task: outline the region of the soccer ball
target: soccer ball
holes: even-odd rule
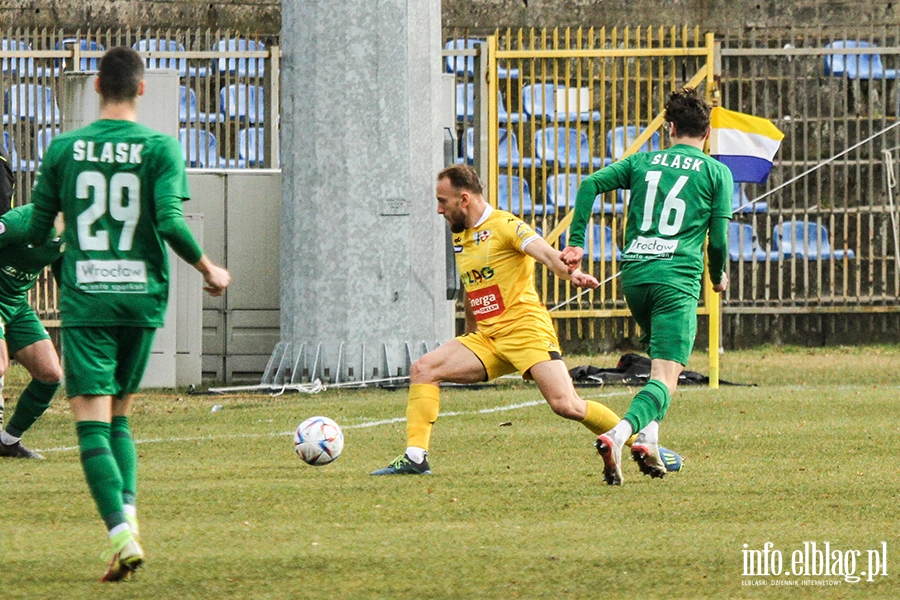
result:
[[[294,448],[299,457],[308,464],[318,466],[327,464],[337,459],[342,452],[344,441],[342,430],[334,421],[329,418],[321,416],[316,416],[303,421],[297,428],[294,434]]]

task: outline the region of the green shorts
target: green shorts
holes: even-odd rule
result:
[[[693,347],[697,328],[697,312],[698,300],[690,294],[670,286],[657,284],[644,284],[633,286],[627,286],[623,289],[628,306],[634,318],[642,330],[641,342],[649,344],[648,353],[651,359],[671,360],[686,365]]]
[[[69,397],[81,395],[107,395],[122,397],[137,391],[149,360],[156,329],[136,327],[63,327],[61,336],[63,364],[66,392]]]
[[[18,351],[39,341],[51,338],[31,306],[25,302],[7,306],[0,304],[0,338],[6,341],[9,355],[14,356]]]

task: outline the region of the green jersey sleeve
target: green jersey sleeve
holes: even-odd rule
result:
[[[186,173],[180,143],[174,138],[170,136],[164,136],[162,142],[156,147],[156,151],[160,153],[159,160],[155,161],[156,168],[154,184],[154,195],[157,200],[168,197],[174,197],[185,201],[190,198]]]
[[[27,242],[36,245],[46,238],[52,228],[56,216],[61,210],[59,195],[57,191],[59,187],[57,180],[57,165],[59,157],[58,149],[60,145],[51,141],[44,155],[36,177],[31,196],[31,203],[33,210],[27,235]]]
[[[0,219],[0,249],[12,246],[26,245],[28,242],[28,234],[33,206],[29,204],[6,212]]]
[[[630,189],[631,155],[600,170],[585,178],[580,185],[577,193],[573,219],[569,229],[569,238],[567,244],[570,246],[583,247],[586,228],[591,215],[596,196],[599,194],[617,189]]]
[[[721,282],[722,275],[727,265],[727,236],[728,222],[732,216],[732,197],[734,185],[732,172],[727,167],[718,171],[719,175],[716,189],[716,193],[711,212],[709,232],[709,239],[707,248],[710,277],[713,284],[717,284]]]
[[[170,197],[162,199],[157,199],[156,210],[158,229],[161,236],[171,247],[176,254],[191,265],[195,264],[202,258],[203,252],[187,225],[183,215],[180,199]]]
[[[183,217],[182,201],[190,198],[180,143],[172,137],[166,137],[163,143],[158,146],[158,150],[162,155],[158,161],[157,178],[154,184],[156,219],[160,235],[168,243],[178,256],[190,264],[198,262],[202,256],[202,250],[191,233]]]

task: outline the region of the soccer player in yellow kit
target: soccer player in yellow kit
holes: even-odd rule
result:
[[[596,288],[599,281],[577,269],[569,272],[558,251],[554,249],[528,225],[509,212],[493,209],[483,198],[483,186],[475,170],[465,165],[453,165],[438,173],[436,192],[439,212],[450,224],[458,266],[466,293],[466,332],[415,361],[410,368],[410,386],[407,410],[407,451],[386,467],[375,471],[371,475],[430,474],[427,457],[432,429],[439,412],[439,386],[441,382],[478,383],[516,372],[534,381],[553,411],[559,416],[580,422],[598,436],[619,422],[618,416],[604,405],[579,398],[561,356],[552,321],[534,286],[534,260],[540,261],[559,278],[569,280],[577,287]]]

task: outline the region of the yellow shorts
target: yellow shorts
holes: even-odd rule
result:
[[[534,365],[548,360],[561,359],[559,344],[554,331],[542,327],[523,326],[515,328],[512,332],[496,337],[489,337],[480,331],[455,338],[475,354],[485,367],[488,381],[510,373],[521,372],[525,379],[531,379],[529,371]]]

